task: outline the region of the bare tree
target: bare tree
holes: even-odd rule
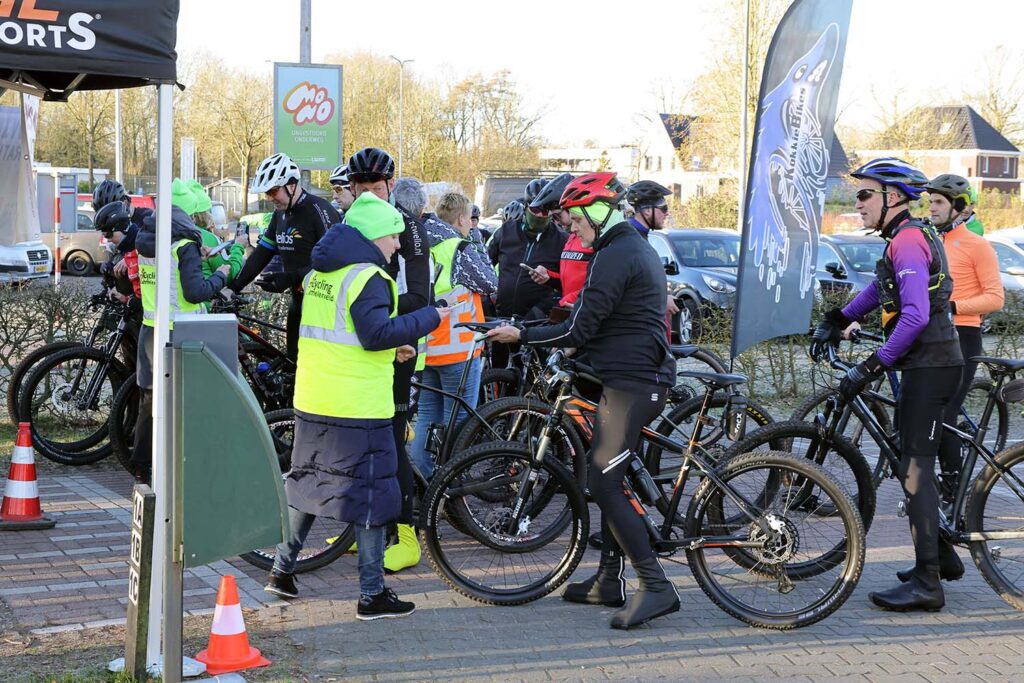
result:
[[[1004,46],[998,46],[985,58],[985,67],[976,87],[965,92],[965,99],[975,105],[979,113],[1001,134],[1020,148],[1024,143],[1024,54],[1020,51],[1013,52]]]

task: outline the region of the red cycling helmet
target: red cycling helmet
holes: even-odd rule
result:
[[[590,206],[598,202],[617,204],[623,199],[626,191],[614,172],[598,172],[582,175],[572,180],[566,187],[561,196],[559,204],[562,209]]]

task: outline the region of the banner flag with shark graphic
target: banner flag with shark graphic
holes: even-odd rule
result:
[[[808,331],[813,300],[819,229],[826,196],[826,182],[840,81],[849,27],[852,0],[795,0],[780,21],[768,50],[760,88],[744,208],[743,235],[731,349],[732,358],[764,339]]]

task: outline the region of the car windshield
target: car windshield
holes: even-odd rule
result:
[[[677,253],[683,264],[688,267],[738,267],[739,263],[740,243],[739,237],[727,235],[692,236],[672,235],[671,239]]]
[[[877,261],[882,258],[884,247],[884,242],[881,241],[877,242],[849,243],[837,245],[856,272],[873,272]]]

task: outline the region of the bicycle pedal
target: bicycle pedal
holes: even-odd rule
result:
[[[900,518],[906,518],[908,515],[908,511],[909,501],[905,499],[900,501],[897,505],[897,516]]]

